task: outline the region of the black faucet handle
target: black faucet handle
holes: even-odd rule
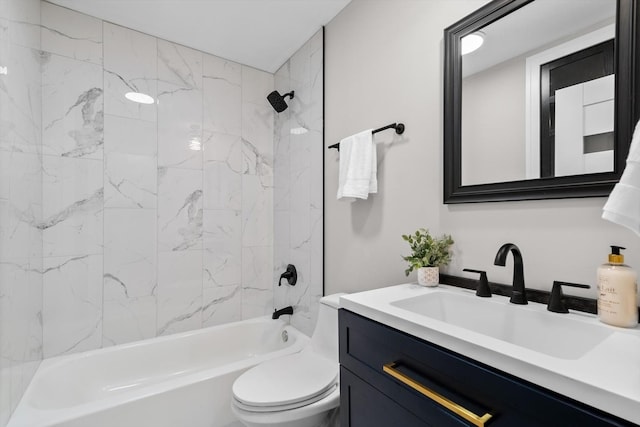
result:
[[[554,281],[552,289],[547,307],[547,310],[558,313],[567,313],[569,312],[565,305],[563,297],[562,286],[566,286],[578,288],[589,289],[591,285],[587,285],[574,283],[558,281]]]
[[[288,284],[294,287],[297,282],[297,272],[296,267],[292,264],[288,264],[285,272],[281,274],[280,278],[278,282],[278,286],[281,286],[281,282],[283,278],[286,279]]]
[[[488,282],[486,271],[465,268],[463,271],[476,273],[480,273],[480,276],[476,290],[476,295],[480,297],[491,297],[492,295]]]

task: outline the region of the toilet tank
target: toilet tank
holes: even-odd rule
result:
[[[321,298],[316,326],[312,336],[311,341],[307,349],[330,359],[338,364],[338,345],[339,341],[338,334],[338,319],[339,299],[341,295],[347,295],[344,293],[338,293]]]

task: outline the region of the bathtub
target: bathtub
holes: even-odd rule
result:
[[[247,369],[265,360],[300,351],[310,339],[283,321],[263,317],[76,354],[47,359],[42,362],[13,415],[7,427],[234,427],[240,425],[231,412],[231,387],[235,379]]]

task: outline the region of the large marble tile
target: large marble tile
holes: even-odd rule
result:
[[[289,263],[289,252],[291,247],[290,242],[291,230],[290,219],[291,215],[289,211],[275,211],[274,216],[274,240],[273,244],[274,248],[274,261],[277,269],[284,267]]]
[[[290,178],[291,162],[290,148],[291,134],[290,132],[291,124],[288,111],[278,114],[275,118],[274,141],[273,179],[274,181],[274,211],[288,210],[290,206],[290,199],[291,177]]]
[[[203,72],[204,129],[211,131],[235,135],[241,135],[242,121],[242,66],[237,63],[204,53]]]
[[[320,30],[312,39],[312,46],[310,50],[311,57],[310,60],[310,83],[311,93],[310,106],[307,110],[309,114],[307,121],[310,126],[310,129],[322,134],[324,125],[323,114],[324,92],[324,55],[322,47],[322,35],[318,36],[321,32]]]
[[[161,39],[158,39],[157,43],[158,55],[158,78],[160,82],[167,83],[178,87],[182,89],[202,89],[203,52]]]
[[[44,60],[42,71],[42,94],[43,148],[45,154],[67,157],[102,159],[104,138],[103,131],[104,127],[102,70],[100,66],[55,55],[48,54]]]
[[[104,301],[103,328],[103,337],[102,346],[104,347],[152,338],[156,336],[156,324],[157,308],[155,295],[146,297],[128,298]]]
[[[35,49],[40,49],[40,21],[41,23],[40,10],[41,4],[40,0],[15,0],[8,3],[9,13],[9,34],[11,43],[16,45],[23,46]]]
[[[203,183],[203,174],[201,170],[178,169],[172,168],[158,168],[158,247],[160,252],[202,249],[202,239],[203,193],[202,189]]]
[[[96,18],[46,2],[41,2],[41,47],[43,51],[49,52],[78,60],[90,62],[102,65],[102,21]]]
[[[64,157],[44,156],[43,161],[43,219],[39,225],[43,232],[44,256],[70,256],[102,253],[103,233],[103,201],[104,195],[103,184],[102,161]]]
[[[42,256],[42,232],[39,227],[42,216],[42,180],[40,159],[36,154],[0,151],[0,260],[13,260],[34,259]]]
[[[324,174],[323,155],[324,145],[322,139],[322,134],[316,134],[315,131],[312,135],[312,140],[310,150],[310,155],[311,163],[309,173],[310,196],[309,201],[311,207],[322,210],[324,199]]]
[[[273,285],[272,281],[273,261],[273,254],[271,246],[264,246],[262,247],[243,247],[242,252],[242,318],[245,319],[265,315],[271,313],[273,308]]]
[[[158,86],[158,163],[160,167],[174,167],[202,170],[202,91],[198,89],[181,87],[170,83],[160,81]]]
[[[323,237],[324,231],[323,216],[323,212],[322,208],[312,207],[310,211],[310,227],[311,231],[309,252],[311,261],[311,273],[312,283],[319,282],[321,285],[323,281],[323,256],[324,248]]]
[[[105,154],[105,174],[104,178],[105,190],[105,208],[138,208],[155,209],[157,202],[157,161],[155,157],[114,152]]]
[[[106,155],[113,152],[152,157],[157,157],[157,123],[117,116],[105,115],[104,147]]]
[[[310,243],[312,234],[310,220],[310,211],[308,207],[306,211],[298,212],[291,212],[290,217],[290,248],[293,250],[298,250],[305,251],[308,255],[310,248]]]
[[[160,252],[158,255],[158,287],[157,294],[159,297],[181,292],[190,295],[201,295],[203,284],[203,251],[199,250],[191,251],[169,252]]]
[[[158,162],[160,167],[176,167],[202,170],[202,121],[203,111],[202,78],[202,52],[162,40],[158,40]]]
[[[228,210],[204,210],[204,257],[203,261],[204,271],[203,287],[207,288],[234,285],[239,286],[242,282],[242,238],[241,215],[240,211]]]
[[[2,337],[0,341],[0,354],[16,364],[42,359],[42,325],[41,318],[42,314],[43,280],[40,270],[34,269],[25,260],[21,262],[10,262],[4,261],[0,262],[0,333]]]
[[[228,286],[203,289],[202,327],[206,327],[218,325],[242,320],[242,289],[240,285]]]
[[[307,42],[300,47],[291,57],[289,60],[289,71],[291,80],[298,83],[308,83],[310,79],[310,59],[311,55],[310,52],[311,48],[309,43]],[[295,96],[298,96],[297,91]]]
[[[303,168],[297,166],[291,168],[291,187],[290,192],[291,196],[290,203],[290,210],[293,212],[308,212],[311,202],[311,189],[310,185],[311,179],[310,172],[311,170],[310,166]],[[292,158],[301,159],[305,158],[305,156],[292,156]],[[296,162],[293,159],[292,164]]]
[[[159,293],[158,298],[157,331],[158,336],[198,329],[202,327],[202,291],[198,292],[190,292],[183,290],[167,290]]]
[[[154,295],[157,284],[157,251],[156,236],[157,231],[156,222],[157,218],[155,210],[141,209],[105,209],[104,218],[104,229],[105,233],[104,248],[104,295],[105,301],[116,300],[120,302],[127,299]]]
[[[248,175],[243,175],[242,227],[242,238],[243,246],[268,246],[272,244],[273,240],[273,188],[263,186],[258,176]]]
[[[0,137],[0,150],[27,152],[35,154],[41,153],[42,127],[42,96],[40,64],[40,51],[7,43],[6,51],[0,53],[7,68],[7,75],[0,75]]]
[[[141,119],[156,122],[156,104],[141,104],[130,101],[123,96],[128,92],[140,92],[157,99],[157,38],[126,28],[105,22],[103,22],[103,33],[105,108],[105,113],[125,117]]]
[[[53,257],[44,259],[43,284],[43,335],[44,357],[50,357],[98,348],[102,345],[102,257],[97,255],[84,255],[75,257]]]
[[[269,106],[261,106],[250,103],[243,103],[243,127],[242,131],[243,145],[243,170],[246,174],[266,176],[273,175],[273,152],[274,110]]]
[[[257,105],[271,108],[266,98],[269,93],[274,90],[274,75],[248,66],[242,65],[242,99],[243,103],[252,103]],[[277,88],[282,95],[290,91],[283,88]]]
[[[242,206],[242,142],[239,136],[217,133],[211,133],[205,132],[206,138],[204,144],[204,209],[225,209],[240,210]]]

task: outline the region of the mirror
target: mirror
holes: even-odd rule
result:
[[[638,112],[633,101],[638,93],[637,59],[633,47],[638,36],[634,23],[639,16],[637,0],[494,0],[445,30],[445,56],[444,203],[455,203],[575,197],[607,196],[621,175]],[[475,40],[479,46],[469,52],[470,44]]]

